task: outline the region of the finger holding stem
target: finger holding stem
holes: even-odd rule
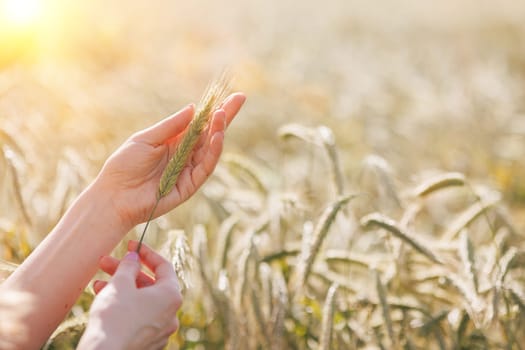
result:
[[[153,217],[155,211],[159,203],[161,198],[158,195],[157,197],[154,206],[150,214],[140,238],[136,251],[138,253],[140,253],[140,249],[142,245],[143,240],[148,227]]]

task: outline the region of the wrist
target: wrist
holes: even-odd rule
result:
[[[82,195],[82,197],[86,197],[87,201],[94,204],[91,205],[97,205],[101,210],[100,214],[104,216],[106,222],[110,223],[116,233],[123,236],[132,229],[135,225],[121,214],[118,209],[118,205],[116,203],[116,195],[110,186],[106,186],[104,182],[98,178],[88,186]]]

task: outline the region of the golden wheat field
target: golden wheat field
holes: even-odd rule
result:
[[[131,134],[192,102],[197,102],[210,79],[227,66],[233,77],[232,89],[246,92],[249,100],[228,131],[221,162],[205,186],[190,201],[151,223],[146,241],[172,260],[185,285],[180,330],[170,340],[167,349],[525,349],[525,1],[454,1],[258,0],[128,1],[0,0],[0,275],[3,279],[21,263],[57,222],[70,203],[94,178],[106,158]],[[82,331],[93,295],[90,285],[68,317],[46,345],[45,349],[74,349]],[[138,226],[113,253],[121,258],[127,239],[137,238],[144,226]]]

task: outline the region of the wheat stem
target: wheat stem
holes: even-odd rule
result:
[[[397,224],[394,220],[384,215],[377,213],[373,213],[367,215],[361,219],[361,224],[365,229],[370,228],[374,226],[378,226],[386,230],[391,233],[398,238],[405,242],[411,246],[417,251],[425,256],[432,261],[438,264],[442,265],[443,261],[437,256],[428,248],[421,243],[413,237],[413,235],[403,231]]]
[[[137,254],[140,252],[140,248],[141,248],[144,237],[147,229],[151,221],[155,211],[160,201],[160,199],[161,198],[157,197],[156,201],[147,221],[143,231],[140,238],[138,246],[136,250]]]
[[[320,218],[312,235],[311,240],[308,241],[304,250],[301,254],[298,272],[297,288],[300,289],[305,285],[315,260],[319,253],[322,245],[328,233],[330,228],[336,217],[340,209],[341,209],[352,199],[356,197],[356,195],[346,195],[348,196],[341,197],[326,208]]]
[[[338,287],[338,283],[334,283],[329,289],[327,295],[323,309],[322,316],[322,322],[321,335],[319,345],[319,350],[328,350],[332,348],[332,336],[334,324],[334,315],[336,307],[335,298]]]

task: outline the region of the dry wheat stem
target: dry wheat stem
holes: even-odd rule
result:
[[[323,309],[322,316],[322,322],[321,335],[319,345],[319,350],[328,350],[332,348],[332,338],[333,328],[335,309],[335,298],[339,284],[335,283],[329,288]]]
[[[487,211],[493,208],[501,199],[497,196],[487,198],[483,198],[477,202],[472,205],[457,217],[449,226],[446,231],[442,236],[441,241],[451,241],[460,233],[463,228],[467,227],[480,216]]]
[[[199,103],[198,108],[185,133],[180,143],[165,168],[161,176],[156,196],[156,200],[140,238],[138,246],[136,251],[139,252],[147,229],[157,207],[161,199],[170,193],[175,186],[177,181],[202,133],[210,121],[213,111],[218,107],[220,102],[224,99],[229,89],[229,79],[227,74],[223,73],[220,78],[214,81],[209,85]]]
[[[426,181],[417,187],[414,191],[415,196],[420,197],[424,197],[432,193],[442,189],[454,186],[461,186],[465,185],[466,181],[465,176],[460,173],[452,172],[454,173],[447,173],[438,175],[431,178]]]
[[[396,222],[392,219],[384,215],[377,213],[369,214],[361,219],[361,223],[363,227],[368,228],[374,226],[378,226],[388,231],[398,238],[409,244],[409,245],[432,261],[438,264],[443,264],[442,260],[433,253],[429,248],[425,247],[422,243],[418,241],[411,235],[399,228]]]
[[[334,221],[339,210],[347,204],[351,199],[355,198],[355,195],[348,195],[338,199],[325,209],[317,224],[311,239],[307,244],[308,244],[305,251],[300,253],[302,254],[301,259],[298,277],[299,277],[297,287],[299,288],[305,285],[312,268],[313,263],[320,251],[321,246],[328,233],[329,229]]]
[[[283,139],[294,137],[322,148],[324,149],[330,163],[330,170],[335,189],[337,196],[342,196],[344,192],[344,187],[343,174],[340,163],[338,158],[337,149],[335,141],[335,137],[331,129],[325,126],[320,126],[316,128],[307,127],[299,124],[292,123],[283,126],[278,131],[278,135]]]
[[[311,275],[317,278],[321,281],[326,284],[331,285],[336,283],[340,288],[351,294],[355,295],[360,294],[356,288],[355,284],[354,284],[348,280],[347,276],[344,276],[327,268],[326,265],[322,267],[312,267]]]
[[[329,128],[325,126],[321,126],[317,128],[318,134],[330,162],[331,174],[337,196],[343,195],[344,191],[344,177],[338,155],[338,151],[336,145],[334,132]]]
[[[239,217],[232,215],[223,222],[220,227],[218,237],[219,237],[219,241],[217,253],[217,263],[221,269],[225,269],[227,265],[228,259],[228,254],[232,241],[232,237],[239,222]]]
[[[377,265],[378,261],[375,261],[369,258],[365,255],[349,252],[345,250],[337,250],[333,249],[331,250],[327,250],[324,255],[324,258],[327,263],[343,263],[351,265],[354,265],[368,269],[370,269],[372,265]]]
[[[475,261],[475,255],[474,248],[466,230],[461,234],[461,242],[459,252],[459,254],[464,265],[465,271],[472,283],[475,291],[477,294],[479,291],[479,282],[477,276],[477,271]]]
[[[14,194],[21,213],[24,220],[28,226],[32,226],[32,222],[27,210],[25,204],[22,193],[22,189],[19,178],[19,175],[14,163],[13,152],[8,152],[4,151],[4,157],[7,162],[7,167],[10,173],[12,179],[12,183],[14,190]]]
[[[14,272],[18,267],[20,265],[1,259],[0,257],[0,271],[2,271],[6,272],[10,274]]]
[[[228,164],[232,169],[239,173],[239,175],[244,175],[250,184],[256,189],[258,193],[266,195],[268,191],[261,175],[261,169],[249,159],[241,155],[235,154],[227,154],[223,156],[224,162]]]
[[[285,332],[285,320],[286,308],[288,304],[288,292],[285,279],[280,272],[274,272],[272,279],[273,279],[272,285],[274,286],[273,295],[273,307],[270,325],[270,331],[272,344],[270,349],[275,350],[284,348],[284,341],[283,336]]]
[[[269,348],[271,344],[271,337],[268,331],[267,323],[265,319],[264,314],[261,307],[260,295],[256,289],[256,284],[251,286],[251,291],[250,295],[253,314],[258,327],[261,334],[261,340],[264,344],[264,348]]]
[[[397,343],[394,334],[393,325],[388,302],[387,303],[386,289],[381,279],[379,272],[373,269],[375,275],[376,283],[376,288],[381,308],[382,312],[383,320],[385,321],[385,325],[387,330],[390,343],[393,346]]]
[[[184,231],[179,230],[174,232],[175,237],[174,242],[172,264],[178,277],[181,282],[181,290],[188,289],[190,286],[190,282],[188,279],[186,272],[191,268],[190,251],[186,237]]]

